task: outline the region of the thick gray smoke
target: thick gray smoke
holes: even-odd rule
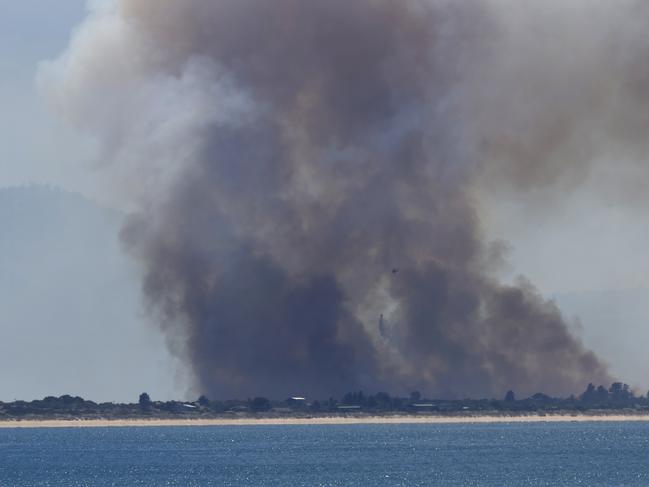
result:
[[[106,150],[118,188],[136,210],[122,233],[128,248],[144,266],[144,292],[173,349],[191,363],[199,391],[215,397],[304,394],[326,396],[360,388],[401,392],[418,389],[437,396],[499,396],[506,390],[567,394],[581,390],[586,383],[609,381],[605,366],[570,333],[556,306],[540,297],[530,283],[502,284],[495,278],[502,256],[498,246],[485,241],[480,224],[480,191],[517,191],[553,187],[559,195],[595,167],[627,160],[629,165],[645,156],[649,85],[649,36],[645,35],[648,13],[643,1],[579,1],[303,0],[123,0],[96,7],[60,59],[44,68],[42,79],[54,105],[74,123],[96,135]]]

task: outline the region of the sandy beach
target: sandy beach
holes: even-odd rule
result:
[[[649,421],[649,415],[531,415],[509,416],[463,416],[459,417],[441,416],[393,416],[337,417],[289,418],[230,418],[208,419],[142,419],[104,420],[100,419],[0,421],[0,428],[58,428],[81,427],[150,427],[173,426],[251,426],[282,425],[325,425],[380,424],[457,424],[486,423],[523,423],[546,422],[584,422]]]

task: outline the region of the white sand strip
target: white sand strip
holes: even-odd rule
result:
[[[0,428],[51,428],[74,427],[149,427],[172,426],[243,426],[266,425],[330,425],[375,424],[460,424],[483,423],[522,423],[545,422],[608,422],[631,421],[649,421],[649,415],[630,415],[614,414],[610,415],[536,415],[498,416],[377,416],[290,418],[247,418],[191,419],[151,419],[115,420],[88,419],[72,420],[38,420],[0,421]]]

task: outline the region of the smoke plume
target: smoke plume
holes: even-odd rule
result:
[[[118,189],[135,209],[122,234],[126,246],[143,266],[143,291],[173,350],[190,362],[200,392],[216,397],[304,394],[321,397],[358,389],[405,392],[419,388],[428,395],[494,397],[509,390],[568,394],[610,379],[605,366],[572,335],[557,308],[523,279],[507,285],[496,278],[504,253],[482,235],[479,190],[512,193],[551,189],[553,203],[597,168],[635,164],[646,156],[649,115],[649,7],[640,1],[544,1],[357,0],[116,0],[95,7],[75,34],[66,53],[43,68],[41,81],[54,107],[72,123],[93,134],[101,144]]]

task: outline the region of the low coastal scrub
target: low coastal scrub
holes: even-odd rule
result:
[[[312,400],[302,397],[293,397],[283,400],[271,400],[262,396],[238,400],[212,400],[203,395],[195,401],[153,401],[146,392],[141,394],[136,403],[99,403],[67,395],[31,401],[0,402],[0,420],[96,419],[145,419],[256,417],[309,417],[343,415],[442,415],[447,416],[470,415],[589,414],[649,414],[649,396],[636,396],[627,385],[617,382],[607,388],[590,384],[581,395],[567,398],[556,398],[540,393],[518,400],[513,391],[508,391],[503,399],[467,399],[457,400],[429,399],[416,391],[405,397],[392,396],[387,393],[366,394],[361,391],[350,392],[339,398],[318,399]]]

